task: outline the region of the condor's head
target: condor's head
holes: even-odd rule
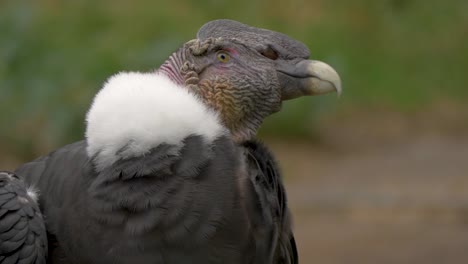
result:
[[[304,44],[283,34],[269,30],[252,27],[232,20],[214,20],[202,26],[197,35],[197,39],[191,40],[176,52],[158,69],[175,82],[186,87],[200,98],[205,104],[219,113],[223,125],[227,127],[236,141],[240,142],[254,137],[260,125],[267,116],[280,110],[283,101],[307,95],[318,95],[333,92],[341,93],[341,83],[340,78],[334,69],[325,63],[309,59],[310,51]]]

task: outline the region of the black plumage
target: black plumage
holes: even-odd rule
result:
[[[280,171],[273,155],[264,144],[257,141],[249,141],[242,144],[245,150],[248,167],[248,173],[250,181],[250,199],[247,203],[252,211],[249,213],[255,232],[259,234],[256,240],[256,246],[258,255],[263,255],[261,251],[267,252],[272,255],[273,263],[280,263],[289,264],[298,263],[298,254],[293,233],[291,229],[291,223],[290,214],[287,204],[287,198]]]
[[[178,151],[175,145],[160,145],[142,158],[132,158],[118,161],[110,168],[99,173],[94,170],[85,150],[86,145],[83,141],[69,145],[43,158],[21,166],[16,172],[50,195],[40,197],[45,214],[49,216],[47,228],[63,248],[51,247],[51,258],[56,260],[63,254],[76,257],[71,261],[79,263],[261,263],[268,259],[275,259],[275,263],[297,263],[297,254],[290,225],[284,188],[273,157],[263,145],[252,141],[239,146],[227,138],[220,138],[212,145],[206,145],[200,137],[192,136],[184,140],[184,147]],[[245,169],[239,169],[241,163],[246,163]],[[53,263],[69,263],[68,259]],[[72,242],[62,243],[72,238]],[[242,193],[248,197],[241,198]]]

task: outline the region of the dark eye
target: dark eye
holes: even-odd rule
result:
[[[269,47],[268,48],[262,51],[260,51],[261,54],[266,57],[272,60],[276,60],[278,57],[278,56],[277,52],[273,49]]]
[[[221,62],[223,63],[227,63],[230,59],[230,55],[227,53],[223,51],[219,51],[216,55],[217,55],[217,59]]]

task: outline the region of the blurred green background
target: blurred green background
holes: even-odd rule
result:
[[[293,210],[297,215],[300,245],[305,259],[322,263],[407,263],[447,263],[451,256],[455,260],[468,259],[468,254],[461,250],[463,236],[468,238],[464,224],[443,233],[440,226],[427,226],[422,223],[435,222],[447,227],[448,220],[437,220],[439,209],[461,222],[468,223],[467,179],[468,88],[466,84],[468,67],[468,0],[437,1],[433,0],[363,0],[223,1],[207,0],[161,1],[23,0],[2,0],[0,6],[0,165],[8,169],[63,145],[83,138],[85,114],[93,97],[107,77],[119,71],[149,71],[155,69],[174,51],[185,42],[193,38],[201,25],[212,19],[229,18],[248,24],[280,31],[306,43],[312,51],[312,58],[327,62],[339,72],[343,80],[344,92],[340,100],[333,95],[294,100],[285,104],[282,112],[268,119],[261,131],[261,137],[271,144],[282,162],[288,178]],[[423,215],[402,228],[393,217],[411,214]],[[327,220],[322,223],[314,217],[325,215],[339,222],[335,226]],[[355,221],[356,207],[366,216]],[[391,249],[399,246],[407,249],[396,252]],[[380,245],[371,255],[367,249]],[[381,219],[386,219],[388,228],[383,228]],[[375,224],[375,229],[369,230],[369,223]],[[360,233],[354,228],[368,228]],[[428,241],[451,241],[433,244]]]

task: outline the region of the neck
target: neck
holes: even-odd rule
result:
[[[253,119],[249,120],[247,119],[239,122],[238,126],[234,124],[228,125],[230,130],[233,137],[233,140],[239,143],[254,139],[256,136],[257,131],[261,124],[261,120]]]

